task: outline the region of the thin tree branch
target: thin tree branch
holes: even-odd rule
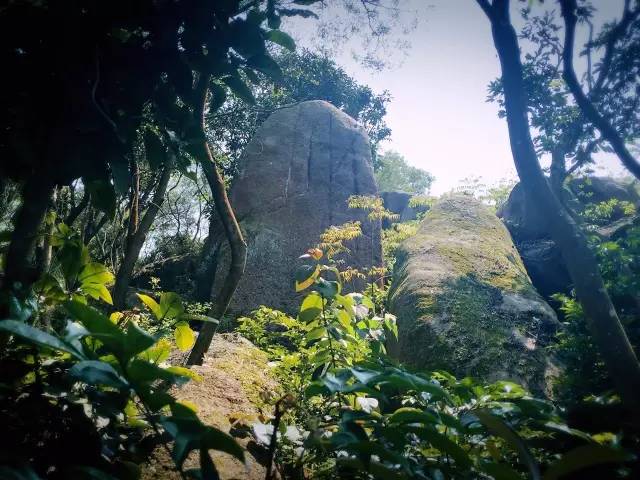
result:
[[[575,41],[575,32],[577,21],[576,11],[577,7],[577,0],[560,0],[562,14],[565,25],[565,40],[563,52],[563,77],[583,114],[601,133],[604,138],[611,146],[622,163],[636,178],[640,180],[640,164],[631,154],[626,147],[624,141],[609,121],[604,118],[597,110],[594,105],[586,96],[577,78],[573,65],[573,53]]]

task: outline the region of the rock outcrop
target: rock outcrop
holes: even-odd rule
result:
[[[266,471],[265,462],[268,453],[252,441],[251,436],[246,430],[253,422],[260,422],[262,417],[269,417],[273,412],[272,406],[282,393],[281,388],[270,372],[267,355],[241,336],[233,334],[216,335],[202,365],[190,367],[203,379],[199,381],[192,381],[173,392],[178,399],[190,402],[197,407],[198,415],[203,422],[232,434],[241,446],[245,449],[246,465],[226,453],[212,452],[212,456],[222,480],[240,479],[255,480],[264,480]],[[145,480],[157,479],[178,480],[182,478],[175,468],[172,460],[164,449],[158,447],[151,457],[150,462],[143,467],[141,478]],[[199,454],[196,449],[186,460],[185,469],[199,467]]]
[[[385,208],[398,216],[397,222],[404,222],[416,219],[418,214],[427,210],[427,208],[422,206],[412,207],[410,203],[412,196],[410,193],[396,191],[380,192]],[[389,228],[392,222],[385,218],[382,225],[383,228]]]
[[[371,150],[367,135],[352,118],[325,101],[309,101],[275,111],[263,124],[245,150],[239,162],[239,172],[229,196],[248,244],[248,255],[245,273],[232,300],[231,311],[244,313],[264,304],[293,314],[299,306],[299,296],[294,293],[294,278],[298,257],[308,249],[318,244],[320,235],[327,227],[353,221],[362,222],[363,235],[348,245],[351,252],[346,262],[355,268],[381,264],[380,222],[368,221],[366,212],[347,208],[347,199],[353,195],[377,195],[377,189],[371,164]],[[223,247],[215,279],[218,288],[227,272],[226,241],[222,236],[217,242]]]
[[[527,197],[521,185],[517,184],[511,192],[507,201],[498,214],[510,232],[534,286],[546,299],[556,293],[569,293],[572,282],[560,252],[549,234],[547,222]],[[607,177],[580,177],[569,182],[568,199],[573,209],[580,211],[587,204],[595,204],[613,199],[640,205],[640,196],[632,183]],[[612,237],[622,228],[634,223],[629,219],[621,219],[619,213],[614,212],[607,225],[602,226],[596,233],[604,237]]]
[[[416,235],[406,240],[399,248],[389,298],[389,308],[398,318],[399,339],[389,344],[390,354],[415,367],[430,369],[446,369],[459,376],[473,376],[488,380],[508,379],[521,383],[537,394],[550,394],[550,379],[557,369],[544,351],[558,325],[555,313],[534,289],[507,230],[489,209],[470,196],[458,195],[443,198],[427,213]]]
[[[509,231],[533,284],[541,295],[548,299],[552,295],[556,293],[568,293],[571,285],[570,277],[559,250],[548,233],[547,221],[527,198],[522,187],[518,182],[512,190],[507,201],[498,214]]]

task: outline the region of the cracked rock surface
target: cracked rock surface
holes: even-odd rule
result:
[[[298,310],[301,295],[294,292],[294,278],[299,256],[319,243],[319,236],[327,227],[353,221],[362,221],[363,236],[347,244],[352,253],[345,258],[346,264],[358,268],[381,264],[380,223],[368,221],[366,212],[347,208],[347,199],[352,195],[376,195],[377,191],[371,161],[371,149],[366,132],[349,116],[325,101],[306,101],[278,110],[265,121],[247,147],[239,162],[240,170],[231,190],[230,199],[248,244],[248,255],[245,273],[232,300],[231,311],[244,314],[264,304],[293,314]],[[220,235],[220,261],[217,269],[214,291],[220,288],[228,267],[225,238]]]

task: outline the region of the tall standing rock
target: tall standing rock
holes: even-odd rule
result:
[[[549,378],[556,369],[544,351],[558,324],[555,314],[533,287],[507,230],[490,210],[470,196],[451,196],[440,200],[426,215],[416,235],[406,240],[399,249],[389,299],[390,310],[398,316],[399,340],[388,345],[390,354],[414,366],[429,369],[445,369],[459,376],[474,376],[490,381],[506,379],[522,383],[535,393],[550,393]]]
[[[248,255],[245,273],[232,300],[231,311],[246,312],[263,305],[291,312],[298,311],[300,296],[294,292],[294,279],[299,256],[319,242],[320,235],[327,227],[353,221],[361,221],[363,235],[348,245],[351,251],[346,263],[357,268],[382,264],[379,222],[368,221],[366,212],[347,208],[347,200],[352,195],[378,195],[371,163],[371,150],[367,133],[350,117],[325,101],[308,101],[276,111],[265,121],[245,150],[239,162],[240,171],[231,190],[230,199],[248,244]],[[221,236],[221,258],[216,272],[214,290],[218,290],[227,270],[226,242]]]

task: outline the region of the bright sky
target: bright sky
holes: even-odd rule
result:
[[[393,149],[404,155],[409,163],[433,173],[436,179],[431,192],[437,195],[456,187],[461,179],[472,176],[482,176],[485,183],[494,183],[503,178],[515,176],[505,121],[497,117],[497,105],[486,103],[487,83],[499,75],[499,64],[493,43],[489,24],[474,0],[400,0],[404,9],[418,12],[419,26],[406,37],[412,46],[402,66],[379,73],[372,73],[363,68],[345,52],[338,61],[348,73],[377,91],[389,90],[393,98],[388,108],[387,122],[392,130],[392,140],[382,148]],[[594,4],[600,8],[599,18],[609,20],[621,12],[622,0],[595,0]],[[602,162],[610,171],[619,172],[617,162],[609,158]],[[554,1],[547,1],[547,8],[559,8]],[[515,6],[519,8],[524,4],[514,1]],[[514,13],[514,22],[520,16]]]

